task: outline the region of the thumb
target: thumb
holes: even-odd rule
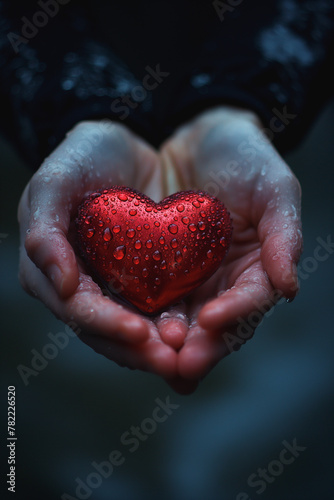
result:
[[[297,266],[302,250],[301,211],[301,189],[299,183],[295,177],[288,176],[282,185],[273,193],[271,198],[268,202],[258,227],[259,237],[262,245],[261,256],[262,264],[264,269],[267,273],[274,288],[281,292],[283,296],[289,299],[293,299],[298,292],[299,288],[297,270]]]

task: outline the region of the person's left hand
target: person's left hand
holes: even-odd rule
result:
[[[204,113],[178,130],[162,147],[162,163],[166,168],[170,184],[168,195],[177,189],[202,189],[222,200],[230,212],[234,228],[230,250],[222,265],[210,279],[186,298],[184,302],[184,322],[188,322],[188,331],[179,346],[178,357],[178,376],[171,383],[177,391],[179,382],[186,388],[186,381],[198,381],[205,376],[220,359],[237,349],[251,336],[262,317],[281,297],[292,299],[298,291],[297,266],[302,246],[300,207],[301,190],[297,179],[269,141],[261,131],[261,124],[254,113],[238,109],[221,107]],[[167,327],[159,333],[166,343],[175,343],[175,334]]]
[[[84,197],[95,190],[119,184],[127,185],[144,193],[159,202],[162,196],[160,159],[156,151],[123,125],[106,120],[101,122],[87,121],[77,124],[43,163],[30,180],[21,198],[18,213],[21,235],[20,262],[20,281],[26,291],[43,302],[56,316],[74,329],[81,339],[95,350],[120,365],[152,372],[163,377],[172,378],[176,376],[177,356],[175,349],[162,341],[154,321],[139,312],[117,302],[114,296],[110,298],[104,296],[101,289],[92,278],[81,260],[75,253],[75,241],[72,226],[78,207]],[[180,328],[179,321],[173,319],[173,313],[168,321],[168,327],[174,331]]]

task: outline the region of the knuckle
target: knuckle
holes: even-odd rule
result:
[[[43,242],[43,238],[39,229],[37,228],[33,228],[28,230],[25,238],[24,245],[27,254],[31,260],[34,260],[34,256],[35,257],[38,250]]]

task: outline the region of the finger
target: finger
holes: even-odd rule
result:
[[[251,266],[244,270],[236,280],[233,286],[215,299],[207,303],[200,311],[198,317],[198,323],[204,328],[210,330],[218,330],[225,325],[234,323],[239,318],[246,318],[254,313],[254,311],[263,311],[267,312],[277,301],[281,296],[280,292],[273,290],[271,283],[263,269],[261,262],[255,262]]]
[[[200,383],[196,380],[186,380],[179,376],[177,376],[172,379],[166,379],[166,381],[171,388],[177,393],[183,395],[187,395],[191,394],[195,391],[199,384]]]
[[[166,344],[172,347],[176,350],[180,349],[183,344],[188,331],[188,321],[187,317],[185,313],[185,304],[179,304],[179,305],[172,307],[157,317],[155,322],[160,335],[161,340]]]
[[[297,266],[302,250],[302,239],[300,205],[301,191],[298,181],[292,176],[287,174],[283,183],[280,182],[277,193],[268,201],[266,209],[259,222],[258,229],[258,235],[262,245],[261,258],[264,270],[266,271],[274,288],[281,291],[283,296],[290,299],[294,297],[297,293],[299,288],[297,272]]]
[[[80,274],[79,281],[79,285],[75,293],[70,298],[65,301],[65,318],[72,318],[83,331],[127,342],[142,342],[148,338],[149,332],[147,321],[140,315],[132,312],[120,304],[116,303],[109,298],[103,295],[99,286],[94,282],[90,276],[84,274]]]
[[[228,348],[221,336],[211,335],[198,325],[191,328],[186,341],[179,353],[178,362],[178,372],[181,377],[187,380],[192,380],[197,381],[206,376],[221,359],[229,354]]]
[[[60,319],[65,323],[75,324],[81,331],[97,334],[131,343],[142,342],[148,338],[149,332],[147,321],[144,317],[132,312],[104,296],[100,288],[90,276],[80,273],[78,286],[75,293],[69,299],[61,299],[48,279],[33,263],[26,255],[24,248],[21,249],[20,280],[24,288],[34,296],[39,299]]]
[[[41,271],[49,278],[60,297],[66,298],[72,294],[78,285],[79,274],[74,250],[66,238],[70,219],[68,200],[63,200],[60,190],[62,189],[57,180],[53,186],[52,190],[42,188],[39,182],[37,189],[31,185],[24,193],[19,208],[19,220],[22,230],[26,232],[22,236],[28,256]],[[30,218],[26,217],[30,212]]]
[[[125,366],[131,369],[138,369],[156,374],[165,378],[175,377],[176,371],[176,354],[174,350],[168,346],[163,345],[161,342],[148,341],[136,346],[127,344],[117,341],[112,340],[99,336],[93,336],[82,332],[79,337],[82,341],[88,345],[96,352],[115,362],[121,366]]]

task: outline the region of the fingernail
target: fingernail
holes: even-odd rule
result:
[[[59,267],[55,264],[52,264],[46,269],[46,273],[51,282],[53,283],[59,294],[62,290],[63,280],[63,276],[62,272]]]

